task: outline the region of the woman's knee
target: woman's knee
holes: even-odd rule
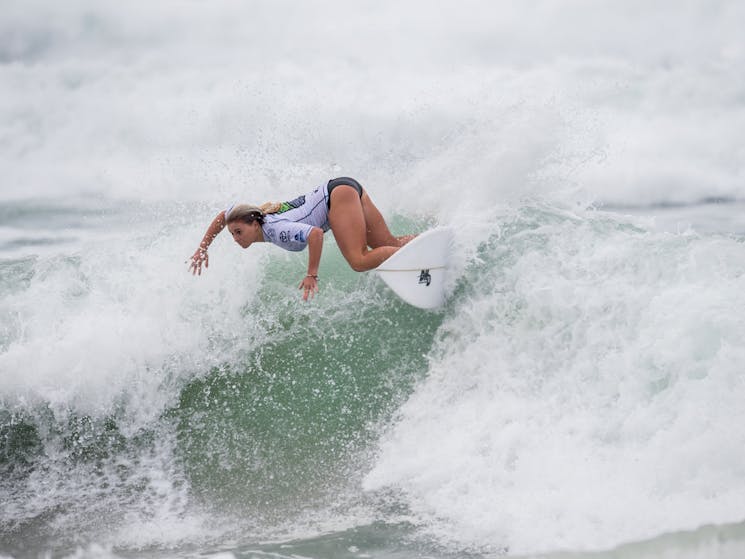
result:
[[[351,253],[347,252],[343,253],[348,263],[353,270],[357,272],[362,272],[371,270],[376,268],[384,261],[397,251],[399,247],[387,246],[365,251],[361,253]]]
[[[346,258],[351,268],[356,272],[363,272],[368,270],[369,268],[363,256],[352,256]]]

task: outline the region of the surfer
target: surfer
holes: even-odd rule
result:
[[[376,268],[416,235],[396,237],[391,234],[383,217],[361,185],[354,178],[342,177],[331,180],[308,193],[290,201],[279,203],[270,202],[258,207],[246,204],[235,204],[222,211],[213,219],[197,249],[191,258],[190,271],[196,275],[201,275],[202,267],[208,268],[208,248],[213,240],[226,226],[236,242],[244,249],[256,242],[270,242],[290,251],[302,251],[307,245],[309,253],[307,274],[300,284],[304,301],[318,292],[318,271],[322,249],[324,233],[331,229],[342,254],[354,271],[362,272]]]

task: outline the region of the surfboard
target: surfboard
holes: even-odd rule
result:
[[[416,307],[427,309],[434,309],[443,305],[446,297],[445,282],[452,242],[452,230],[448,228],[438,228],[424,232],[408,243],[375,269],[376,273],[388,286],[395,293],[406,302]]]

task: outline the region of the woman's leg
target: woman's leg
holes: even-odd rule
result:
[[[358,191],[351,186],[341,185],[333,189],[330,200],[329,223],[341,252],[352,268],[356,271],[367,271],[375,268],[399,249],[399,243],[390,233],[382,217],[370,200],[364,192],[361,200]],[[367,223],[365,205],[371,221]],[[377,244],[384,241],[395,244]],[[368,244],[374,248],[368,250]]]
[[[367,245],[373,248],[388,246],[401,247],[416,235],[412,235],[401,237],[394,237],[391,233],[383,217],[366,192],[362,192],[361,203],[366,224],[366,237]]]

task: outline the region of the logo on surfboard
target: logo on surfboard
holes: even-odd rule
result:
[[[431,283],[431,277],[430,270],[428,269],[423,269],[425,270],[421,270],[418,283],[423,284],[429,287]]]

